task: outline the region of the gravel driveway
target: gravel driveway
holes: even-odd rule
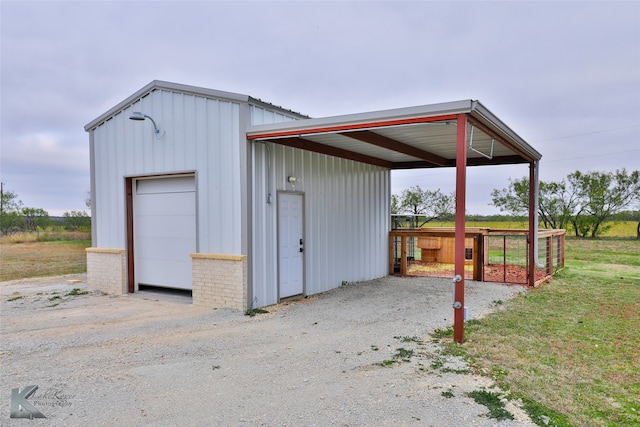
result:
[[[451,281],[444,279],[390,277],[362,283],[354,283],[314,297],[266,308],[270,312],[250,317],[238,311],[193,306],[189,297],[149,291],[117,297],[93,293],[78,295],[86,288],[85,275],[1,283],[0,424],[14,426],[127,426],[132,425],[189,426],[534,426],[527,416],[511,402],[506,405],[516,420],[499,422],[488,417],[488,409],[467,396],[467,392],[493,387],[489,379],[461,372],[466,366],[463,361],[441,356],[428,333],[452,325]],[[468,281],[466,285],[466,304],[472,319],[494,310],[496,301],[509,299],[524,288]],[[48,418],[29,420],[10,418],[11,389],[39,386],[28,401]]]

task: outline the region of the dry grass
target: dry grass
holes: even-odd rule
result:
[[[76,233],[57,234],[49,237],[64,240],[44,241],[37,241],[33,236],[25,235],[4,236],[0,241],[0,258],[2,266],[0,270],[0,281],[20,279],[25,278],[79,273],[86,272],[86,256],[85,249],[92,244],[87,238],[87,233]]]

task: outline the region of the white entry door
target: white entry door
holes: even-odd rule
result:
[[[284,298],[296,295],[302,294],[304,289],[303,283],[304,249],[303,222],[303,198],[302,194],[283,193],[278,195],[278,251],[279,269],[279,297]]]
[[[192,289],[192,266],[190,254],[196,252],[196,213],[195,180],[194,176],[137,180],[136,184],[134,206],[134,252],[135,280],[137,284],[180,289]]]

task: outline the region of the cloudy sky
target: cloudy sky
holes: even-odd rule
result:
[[[245,94],[315,117],[328,116],[476,98],[542,154],[541,180],[561,180],[574,170],[640,170],[640,2],[520,1],[309,2],[125,1],[5,1],[0,2],[1,23],[1,152],[0,177],[6,189],[17,194],[25,206],[44,208],[53,216],[66,211],[84,209],[89,186],[88,136],[83,126],[151,81],[157,79]],[[496,212],[489,204],[491,189],[507,187],[509,179],[528,175],[527,165],[469,168],[468,213],[486,214]],[[453,169],[393,172],[392,192],[414,185],[449,192],[455,187]]]

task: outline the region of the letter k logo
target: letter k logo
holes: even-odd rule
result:
[[[31,419],[36,418],[45,418],[47,417],[43,414],[29,402],[27,400],[39,387],[35,385],[25,387],[21,392],[19,388],[12,389],[12,394],[10,412],[10,418],[27,418]]]

